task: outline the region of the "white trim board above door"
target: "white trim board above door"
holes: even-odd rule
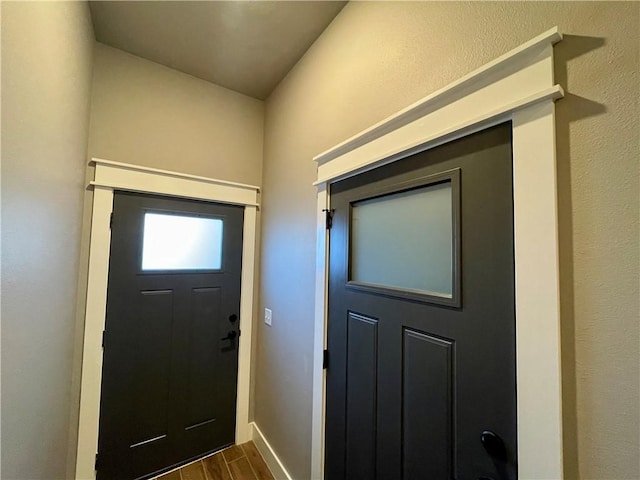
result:
[[[240,329],[243,333],[239,340],[237,400],[236,405],[236,442],[241,443],[251,440],[252,431],[249,421],[249,401],[253,314],[253,295],[255,260],[256,219],[259,187],[93,158],[91,163],[95,165],[95,175],[90,184],[94,189],[84,334],[82,361],[81,391],[75,478],[84,480],[95,479],[95,458],[97,451],[103,351],[101,345],[105,322],[110,244],[110,218],[113,206],[114,190],[121,190],[162,195],[240,205],[244,206],[244,214],[240,314]]]
[[[328,266],[328,238],[323,210],[332,208],[328,185],[334,182],[395,161],[500,123],[511,121],[513,149],[514,230],[516,302],[516,350],[519,477],[527,479],[563,479],[558,246],[555,128],[555,101],[564,95],[562,88],[553,82],[553,45],[563,38],[556,26],[491,62],[314,158],[318,166],[317,181],[317,238],[312,439],[312,478],[324,479],[325,373],[323,369],[323,351],[326,347]]]

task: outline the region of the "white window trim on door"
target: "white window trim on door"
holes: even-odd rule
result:
[[[440,90],[426,97],[314,158],[317,163],[317,238],[312,439],[312,479],[324,479],[325,393],[325,372],[322,368],[323,352],[326,346],[328,268],[328,237],[323,209],[330,209],[329,185],[334,182],[389,163],[506,121],[512,121],[514,214],[517,393],[518,449],[519,478],[527,479],[563,479],[559,282],[555,129],[555,101],[564,95],[562,88],[553,81],[553,45],[563,38],[555,27]]]
[[[256,221],[259,187],[93,158],[95,169],[94,180],[89,183],[94,189],[87,290],[81,384],[81,391],[75,478],[84,480],[95,479],[95,457],[97,452],[103,352],[102,347],[102,334],[105,322],[110,243],[111,238],[110,219],[113,206],[114,189],[217,202],[244,206],[243,242],[240,311],[240,328],[243,334],[239,339],[236,415],[236,443],[243,443],[251,439],[251,430],[249,422],[249,402],[254,292]]]

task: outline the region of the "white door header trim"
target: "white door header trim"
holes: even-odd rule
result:
[[[90,165],[102,165],[115,167],[121,169],[147,172],[153,174],[189,179],[205,183],[226,185],[251,190],[260,191],[260,187],[258,186],[240,183],[200,176],[193,175],[180,172],[166,170],[119,162],[93,157],[90,162]]]
[[[427,96],[415,103],[314,158],[318,165],[318,174],[316,184],[335,181],[427,149],[508,119],[515,111],[546,101],[559,99],[565,94],[560,86],[553,83],[552,45],[562,38],[556,27],[467,75],[461,79]]]
[[[469,89],[479,89],[475,82],[487,83],[487,79],[492,83],[496,83],[490,76],[497,72],[499,76],[504,76],[512,66],[516,66],[523,57],[531,57],[532,53],[540,51],[541,47],[554,44],[562,40],[562,35],[556,26],[486,64],[444,87],[424,97],[405,108],[316,156],[312,159],[320,165],[326,163],[409,123],[415,119],[422,117],[442,107],[443,103],[450,103],[456,98],[460,98],[469,95]],[[537,92],[531,91],[530,96]]]
[[[233,204],[258,206],[257,197],[261,187],[171,171],[152,168],[101,159],[93,158],[89,165],[95,165],[95,173],[94,180],[89,183],[95,187],[104,187],[144,193],[147,192],[194,199],[201,199]]]

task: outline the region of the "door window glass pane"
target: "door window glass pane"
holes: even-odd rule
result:
[[[223,223],[221,219],[163,214],[151,213],[146,213],[144,219],[144,226],[142,258],[142,270],[191,270],[198,269],[217,270],[221,268],[222,254]]]
[[[452,298],[453,286],[453,245],[452,192],[451,181],[354,203],[351,214],[351,236],[350,269],[352,281],[409,290],[415,290],[437,296]]]

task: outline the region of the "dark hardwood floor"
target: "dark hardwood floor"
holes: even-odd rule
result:
[[[234,445],[224,450],[205,458],[163,475],[153,480],[275,480],[261,455],[253,442],[250,441],[241,445]]]

